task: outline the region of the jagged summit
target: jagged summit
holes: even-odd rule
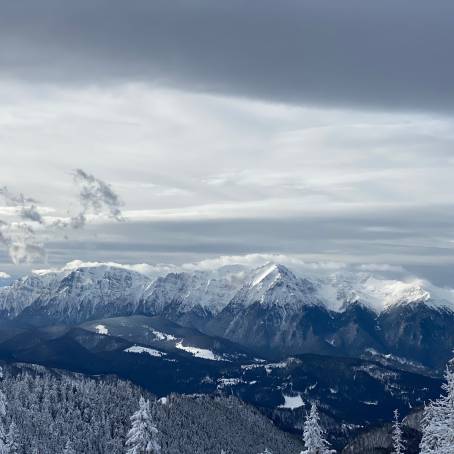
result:
[[[306,270],[303,277],[279,263],[268,263],[252,270],[241,266],[228,266],[213,270],[189,270],[165,273],[156,278],[151,278],[130,268],[113,264],[92,264],[88,266],[68,266],[63,269],[34,273],[17,280],[10,285],[0,288],[0,319],[15,320],[36,325],[68,324],[73,325],[88,321],[136,314],[160,317],[187,327],[195,328],[207,334],[223,337],[259,352],[272,350],[282,354],[295,354],[303,352],[330,354],[334,351],[340,354],[359,356],[372,349],[382,354],[402,355],[410,360],[438,364],[445,360],[446,352],[451,353],[454,340],[451,327],[454,322],[454,290],[437,287],[421,279],[392,280],[377,274],[344,270],[312,274]],[[433,354],[434,345],[441,352],[438,356]]]
[[[40,312],[60,320],[81,321],[99,314],[103,316],[140,312],[154,314],[160,314],[171,309],[173,313],[182,314],[197,311],[214,317],[230,304],[247,308],[256,302],[265,307],[283,307],[297,311],[303,306],[321,306],[330,311],[343,312],[352,304],[364,306],[378,314],[398,306],[422,304],[433,309],[454,311],[454,290],[437,287],[422,279],[390,280],[370,273],[345,271],[301,277],[282,264],[270,262],[254,269],[231,265],[212,270],[194,270],[166,273],[154,279],[126,267],[97,263],[88,265],[75,261],[60,270],[37,271],[0,288],[0,309],[4,317],[14,318],[25,312],[29,314]]]
[[[314,292],[314,286],[308,280],[297,277],[293,272],[283,265],[272,263],[268,263],[253,271],[231,302],[238,305],[248,306],[254,303],[259,303],[264,306],[283,306],[288,307],[306,304],[314,305],[320,303]]]

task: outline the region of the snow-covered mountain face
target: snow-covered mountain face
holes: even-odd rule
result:
[[[160,277],[153,282],[145,289],[143,297],[143,308],[145,312],[154,312],[158,314],[163,312],[169,304],[177,304],[180,312],[187,312],[198,306],[214,314],[219,313],[234,296],[242,284],[246,271],[242,269],[227,267],[213,271],[200,271],[176,273],[170,273],[163,277]]]
[[[50,295],[55,289],[57,282],[55,273],[49,273],[42,276],[36,274],[32,274],[24,277],[14,282],[8,286],[0,287],[0,312],[4,318],[13,318],[20,314],[25,308],[29,306],[37,299],[45,295]]]
[[[294,273],[284,266],[275,264],[267,264],[253,271],[246,279],[242,286],[231,301],[231,304],[242,306],[250,306],[251,304],[258,303],[265,307],[279,306],[298,310],[301,305],[318,305],[323,304],[318,297],[315,286],[307,279],[297,277]]]
[[[381,354],[392,354],[420,361],[433,359],[438,364],[445,360],[445,352],[450,353],[454,346],[454,290],[436,287],[420,279],[394,280],[370,273],[346,271],[300,275],[279,264],[269,263],[255,269],[233,266],[210,271],[197,270],[168,273],[156,278],[151,278],[130,269],[107,265],[68,267],[59,271],[34,273],[0,289],[0,319],[13,319],[38,325],[47,325],[55,323],[72,324],[114,316],[143,315],[156,315],[188,327],[193,327],[207,334],[225,338],[262,353],[274,351],[278,354],[317,353],[353,355],[358,356],[371,349]],[[434,349],[441,353],[437,358]]]
[[[283,307],[291,311],[298,311],[305,306],[317,306],[333,312],[344,312],[353,304],[363,306],[378,314],[398,306],[422,304],[431,308],[454,311],[454,290],[440,288],[420,279],[404,281],[386,279],[369,273],[338,272],[301,277],[282,265],[269,263],[254,270],[239,266],[225,267],[212,271],[198,271],[172,273],[153,279],[132,270],[106,265],[66,268],[60,271],[34,273],[15,281],[10,286],[0,287],[0,310],[4,317],[14,318],[28,308],[34,312],[42,311],[64,320],[67,315],[72,321],[86,319],[101,314],[105,316],[139,312],[144,313],[161,314],[170,306],[177,308],[179,313],[186,313],[198,308],[216,317],[228,304],[243,307],[259,304],[263,307]]]
[[[142,298],[143,290],[149,283],[149,278],[139,273],[124,269],[105,266],[96,267],[84,267],[56,272],[33,274],[16,282],[11,287],[0,288],[0,306],[4,312],[12,317],[19,316],[29,319],[49,319],[53,321],[74,323],[100,316],[121,314],[126,312],[133,313]]]
[[[343,272],[331,274],[316,280],[317,294],[327,308],[334,311],[343,312],[350,304],[359,304],[379,314],[396,306],[403,305],[423,304],[433,308],[454,311],[454,290],[437,287],[428,282],[421,279],[413,278],[406,280],[398,280],[388,279],[368,273],[350,273]]]

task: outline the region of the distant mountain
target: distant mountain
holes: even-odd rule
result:
[[[207,321],[216,315],[233,298],[243,282],[245,271],[234,267],[227,267],[211,272],[196,271],[194,272],[170,273],[163,277],[159,277],[145,289],[137,312],[145,314],[162,315],[176,321],[184,323],[185,325],[203,328]]]
[[[241,266],[225,267],[212,271],[190,271],[166,274],[153,279],[129,269],[107,265],[68,267],[60,271],[35,273],[15,281],[10,286],[0,287],[0,315],[2,319],[40,326],[59,324],[75,325],[86,321],[115,316],[127,316],[135,314],[158,316],[187,327],[193,327],[207,334],[228,339],[262,355],[281,356],[305,353],[370,357],[372,351],[384,359],[393,357],[396,364],[437,369],[442,367],[451,354],[454,344],[454,290],[436,287],[425,281],[414,279],[403,281],[386,279],[378,275],[362,272],[341,272],[299,276],[283,265],[270,263],[253,270]]]
[[[79,268],[62,273],[48,273],[41,275],[33,275],[17,282],[13,286],[0,289],[0,305],[7,314],[15,314],[19,319],[38,324],[46,324],[51,322],[72,323],[79,323],[85,320],[111,315],[129,314],[135,312],[142,298],[144,289],[150,283],[149,279],[139,273],[125,269],[105,266]],[[33,285],[28,282],[31,278]]]

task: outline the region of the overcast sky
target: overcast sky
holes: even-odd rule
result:
[[[454,4],[451,0],[431,2],[416,0],[329,0],[232,1],[192,0],[79,0],[75,2],[56,0],[0,1],[0,186],[35,199],[40,214],[59,219],[78,208],[78,190],[73,175],[76,168],[109,184],[121,201],[122,219],[93,215],[85,227],[42,236],[47,253],[46,265],[57,266],[74,259],[139,263],[181,263],[225,255],[281,253],[309,260],[404,265],[446,284],[454,277],[454,206],[452,192],[454,172]],[[39,264],[13,265],[5,245],[0,245],[0,271],[13,273]],[[0,200],[0,219],[8,224],[18,215]]]

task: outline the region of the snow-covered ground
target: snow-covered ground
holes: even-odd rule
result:
[[[166,356],[167,354],[158,350],[146,347],[134,345],[134,346],[128,348],[124,350],[125,352],[132,353],[138,353],[140,354],[145,353],[151,355],[149,356],[158,357]]]
[[[155,337],[155,339],[160,340],[164,340],[169,341],[176,340],[176,337],[170,334],[164,333],[154,329],[152,329],[152,332]]]
[[[98,334],[107,335],[109,334],[109,332],[106,326],[101,324],[99,324],[95,326],[96,331]]]
[[[221,356],[214,354],[211,350],[207,349],[203,349],[198,347],[188,346],[183,345],[183,341],[178,341],[175,346],[179,349],[187,352],[191,354],[195,357],[202,358],[207,360],[218,361],[224,361],[224,360]]]
[[[299,394],[295,396],[284,395],[286,394],[283,395],[285,402],[277,408],[281,408],[293,410],[297,408],[299,408],[305,405],[305,404],[300,394]]]

